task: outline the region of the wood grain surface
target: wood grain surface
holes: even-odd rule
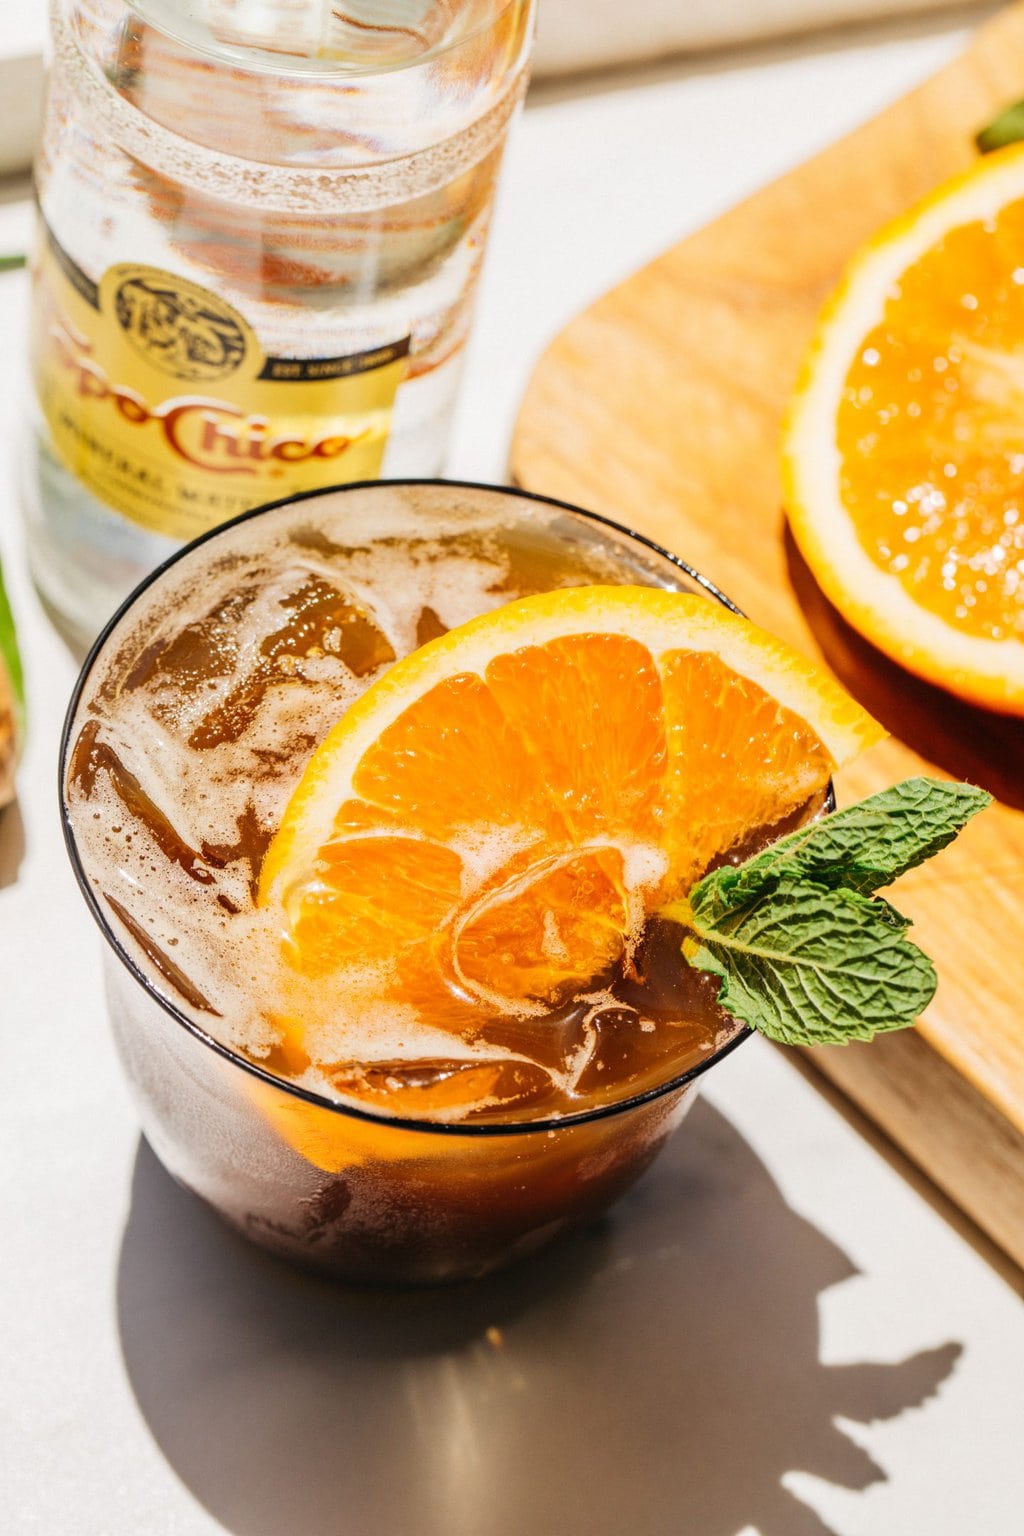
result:
[[[709,576],[758,622],[820,660],[889,728],[892,737],[836,779],[839,803],[848,803],[910,774],[939,771],[985,785],[1000,801],[932,865],[900,882],[897,904],[915,921],[914,937],[939,964],[940,992],[914,1035],[812,1053],[815,1063],[857,1101],[1022,1265],[1024,1250],[1024,722],[973,708],[903,672],[848,627],[819,591],[785,528],[778,469],[780,420],[819,308],[852,250],[887,220],[975,158],[974,135],[997,111],[1024,94],[1024,5],[1014,5],[980,30],[964,56],[868,124],[672,249],[598,301],[564,330],[542,357],[526,393],[514,438],[511,467],[516,484],[601,511],[654,537]]]

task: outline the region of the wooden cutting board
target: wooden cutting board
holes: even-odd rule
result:
[[[931,866],[902,880],[897,902],[915,921],[915,938],[939,963],[938,997],[915,1031],[810,1053],[813,1063],[875,1119],[1018,1263],[1024,1265],[1024,723],[972,708],[902,672],[850,629],[820,593],[786,531],[777,472],[780,418],[821,303],[851,251],[883,223],[975,158],[974,134],[1004,106],[1024,95],[1024,5],[1016,5],[980,29],[966,55],[862,128],[675,247],[594,304],[561,333],[540,361],[524,399],[513,444],[512,473],[517,484],[601,511],[654,537],[709,576],[758,622],[827,664],[893,734],[836,781],[841,805],[909,775],[938,770],[985,785],[1000,801]]]

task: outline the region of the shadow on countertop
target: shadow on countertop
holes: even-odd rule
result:
[[[961,1346],[951,1342],[896,1364],[823,1365],[819,1360],[817,1296],[856,1271],[839,1249],[788,1206],[765,1168],[723,1115],[698,1102],[684,1130],[607,1220],[511,1271],[473,1284],[408,1292],[349,1289],[290,1269],[245,1243],[167,1175],[141,1141],[119,1271],[118,1306],[124,1360],[137,1401],[162,1452],[191,1492],[236,1536],[507,1536],[558,1531],[559,1536],[731,1536],[751,1524],[764,1536],[836,1536],[779,1481],[792,1468],[855,1490],[882,1479],[882,1471],[835,1424],[837,1414],[861,1423],[894,1417],[933,1394],[954,1368]]]

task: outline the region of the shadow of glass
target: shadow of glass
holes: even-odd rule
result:
[[[16,800],[0,810],[0,890],[10,886],[16,882],[26,848],[25,827],[19,804]]]
[[[751,1523],[765,1536],[830,1536],[816,1514],[781,1486],[782,1474],[798,1468],[853,1490],[884,1475],[834,1423],[836,1414],[861,1422],[892,1417],[930,1396],[951,1372],[961,1348],[953,1342],[893,1365],[824,1366],[818,1360],[817,1295],[855,1271],[840,1250],[788,1207],[763,1165],[722,1115],[698,1102],[686,1128],[610,1218],[507,1273],[453,1288],[403,1292],[348,1289],[292,1270],[246,1244],[165,1174],[145,1143],[140,1143],[119,1272],[118,1309],[124,1360],[138,1403],[165,1457],[192,1492],[235,1536],[325,1536],[329,1532],[376,1536],[501,1536],[556,1529],[561,1535],[730,1536]]]
[[[909,673],[874,647],[842,618],[818,586],[786,527],[785,544],[790,581],[798,601],[829,665],[847,689],[897,738],[950,775],[979,784],[1008,806],[1024,810],[1024,721],[973,706]]]

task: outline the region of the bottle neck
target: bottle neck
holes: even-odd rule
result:
[[[317,206],[386,207],[450,182],[499,146],[508,117],[525,88],[534,7],[533,0],[487,0],[492,20],[483,30],[412,64],[373,71],[301,66],[290,56],[274,55],[273,66],[249,52],[237,59],[208,53],[157,27],[141,13],[158,5],[180,14],[226,3],[221,0],[106,0],[57,0],[54,16],[55,76],[78,100],[78,110],[99,134],[142,163],[220,196],[244,200],[249,188],[255,200],[298,211]]]
[[[343,0],[200,0],[58,0],[67,11],[118,13],[123,23],[130,12],[138,26],[150,28],[193,52],[252,70],[273,73],[359,76],[416,67],[466,44],[488,30],[510,6],[509,0]]]

